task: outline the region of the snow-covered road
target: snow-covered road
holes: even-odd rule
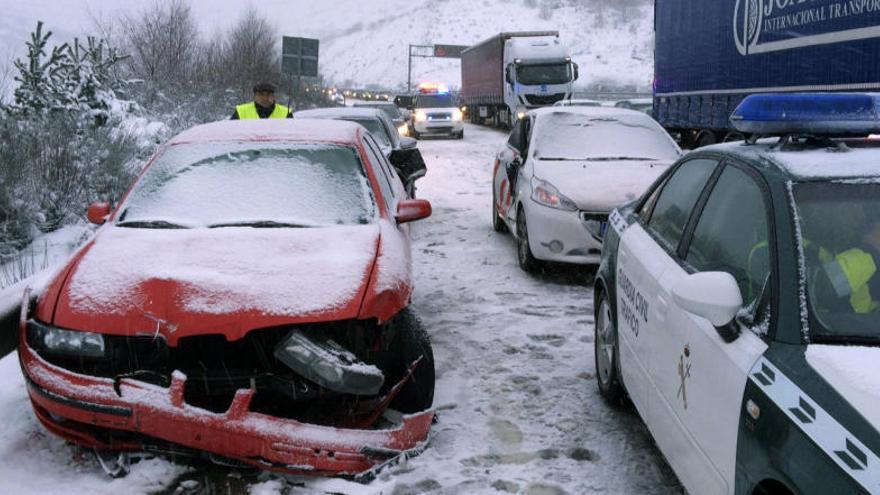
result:
[[[368,486],[337,479],[282,478],[265,474],[256,482],[222,483],[253,493],[338,493],[354,494],[467,493],[578,494],[601,493],[681,493],[678,482],[654,445],[645,427],[634,411],[617,411],[605,406],[597,392],[594,375],[591,270],[554,266],[546,276],[530,276],[516,266],[514,242],[509,235],[496,234],[490,226],[491,165],[495,150],[507,136],[501,132],[467,125],[464,140],[421,140],[420,145],[430,172],[419,184],[418,196],[432,201],[434,216],[413,226],[416,289],[413,303],[433,340],[437,372],[436,405],[439,417],[430,446],[422,455],[383,473]],[[37,423],[28,404],[15,355],[0,360],[0,493],[189,493],[180,479],[205,480],[195,472],[178,477],[186,469],[162,460],[141,461],[125,479],[107,480],[92,459],[74,459],[74,450],[48,434]]]

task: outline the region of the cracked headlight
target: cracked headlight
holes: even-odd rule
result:
[[[101,358],[105,356],[105,342],[103,334],[60,329],[31,320],[27,323],[28,340],[29,344],[36,349],[52,354],[75,357],[88,357]]]

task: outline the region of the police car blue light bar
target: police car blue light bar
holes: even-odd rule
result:
[[[730,122],[735,129],[743,133],[766,135],[789,135],[794,134],[832,136],[864,136],[870,134],[880,133],[880,93],[791,93],[783,94],[751,94],[741,102],[730,117]]]

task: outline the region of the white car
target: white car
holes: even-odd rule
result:
[[[602,241],[610,210],[639,196],[673,162],[681,155],[681,151],[668,134],[650,116],[634,111],[604,107],[548,107],[530,111],[514,125],[508,140],[496,156],[493,175],[493,227],[497,232],[512,231],[518,240],[518,262],[525,271],[535,271],[545,261],[598,265],[601,255]]]
[[[464,135],[463,116],[462,111],[456,107],[454,99],[448,92],[417,93],[414,101],[413,120],[413,135],[416,139],[426,135],[447,135],[461,140]]]

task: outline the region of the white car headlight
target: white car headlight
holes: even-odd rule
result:
[[[49,353],[79,357],[105,357],[105,340],[102,334],[89,332],[65,330],[50,326],[31,320],[28,324],[29,342],[38,349],[42,349]]]
[[[420,110],[419,110],[415,112],[415,114],[414,118],[416,122],[422,122],[426,120],[427,120],[427,116],[425,112]]]
[[[544,180],[533,177],[531,181],[532,191],[531,197],[535,202],[548,207],[568,211],[576,211],[579,207],[570,199],[561,194],[555,186]]]
[[[462,120],[463,116],[462,111],[458,109],[455,109],[452,116],[453,120],[459,121]]]
[[[408,124],[403,124],[398,127],[397,128],[398,133],[402,136],[407,136],[409,133],[409,129],[407,125]]]

